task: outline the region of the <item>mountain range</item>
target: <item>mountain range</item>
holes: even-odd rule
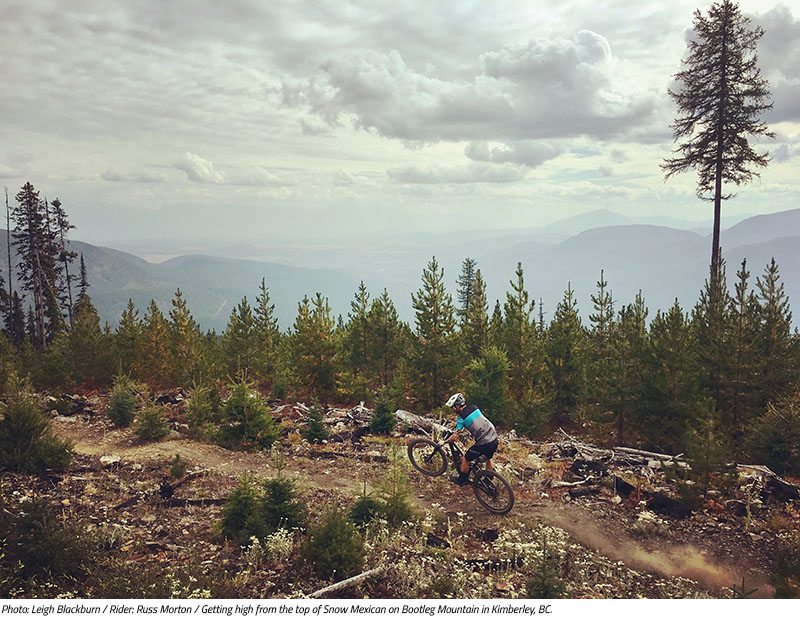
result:
[[[358,243],[301,243],[228,249],[235,257],[189,254],[154,264],[130,253],[71,240],[70,248],[85,257],[90,285],[89,293],[103,321],[115,327],[129,297],[143,315],[152,298],[166,314],[179,287],[201,328],[223,330],[233,308],[245,295],[252,305],[264,278],[283,330],[292,326],[300,299],[319,292],[328,298],[334,315],[346,317],[359,282],[364,281],[373,298],[386,288],[403,320],[414,322],[410,296],[420,288],[422,270],[434,255],[445,272],[446,283],[453,296],[463,260],[468,256],[475,258],[486,283],[491,312],[496,300],[504,301],[518,262],[523,264],[526,289],[533,300],[541,301],[545,320],[550,320],[568,285],[575,294],[584,324],[592,310],[591,298],[602,270],[618,308],[633,301],[640,289],[653,318],[658,309],[667,310],[677,299],[686,312],[694,305],[708,276],[711,236],[691,229],[636,223],[609,211],[598,211],[538,229],[478,233],[427,233],[411,236],[363,240]],[[731,289],[742,260],[746,259],[752,288],[773,256],[779,264],[781,279],[790,301],[800,298],[800,209],[748,218],[724,230],[721,239]],[[7,279],[8,269],[5,252],[1,252],[0,268]],[[7,231],[0,231],[0,243],[6,244]]]

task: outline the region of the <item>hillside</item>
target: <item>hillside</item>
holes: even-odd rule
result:
[[[328,298],[334,315],[346,316],[359,281],[364,280],[373,298],[386,287],[402,320],[414,322],[410,296],[420,288],[420,274],[432,255],[437,257],[453,295],[464,257],[475,258],[486,282],[490,311],[496,300],[504,301],[518,262],[523,262],[526,287],[532,300],[542,300],[546,319],[552,316],[568,285],[572,288],[585,323],[591,310],[591,299],[602,269],[618,308],[633,301],[640,289],[653,317],[658,309],[667,310],[677,298],[686,312],[695,304],[706,279],[710,242],[706,236],[685,230],[660,226],[627,223],[590,228],[565,239],[554,231],[620,220],[615,214],[595,212],[580,218],[572,218],[547,229],[445,235],[428,233],[385,240],[372,238],[350,245],[339,243],[237,249],[240,255],[258,254],[272,259],[260,260],[201,255],[182,256],[154,265],[131,254],[75,241],[70,246],[85,257],[91,285],[90,293],[103,321],[115,326],[129,297],[143,313],[152,298],[167,313],[177,287],[181,289],[197,322],[205,329],[223,330],[232,309],[245,295],[252,302],[264,277],[283,330],[293,325],[298,301],[319,291]],[[742,260],[746,258],[753,288],[772,257],[776,258],[789,302],[800,298],[800,244],[793,231],[800,231],[800,209],[746,219],[721,234],[731,289]],[[0,251],[0,269],[7,273],[5,254]],[[5,231],[0,231],[0,244],[5,244]]]

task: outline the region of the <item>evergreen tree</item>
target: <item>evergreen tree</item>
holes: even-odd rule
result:
[[[463,262],[461,273],[457,280],[457,299],[459,305],[456,312],[463,328],[466,318],[470,310],[475,284],[477,263],[474,258],[466,257]]]
[[[254,366],[258,375],[265,378],[272,378],[276,368],[277,352],[281,334],[275,312],[275,306],[271,301],[265,279],[262,279],[253,312],[254,316],[254,322],[253,326],[255,339]]]
[[[522,264],[518,263],[516,271],[516,281],[510,281],[512,292],[507,293],[504,308],[504,317],[502,347],[506,353],[509,365],[508,378],[509,390],[515,401],[521,403],[527,391],[532,387],[533,379],[533,366],[537,361],[535,326],[532,319],[533,307],[529,302],[529,296],[524,285],[524,276]]]
[[[631,426],[635,427],[637,422],[636,415],[642,400],[644,380],[644,370],[647,351],[647,340],[646,319],[648,312],[640,291],[633,303],[622,308],[614,325],[612,343],[617,354],[613,359],[610,384],[608,418],[615,428],[617,445],[624,445]]]
[[[128,302],[121,315],[120,322],[114,337],[115,369],[121,374],[130,375],[136,372],[142,342],[142,324],[138,317],[139,313],[135,307],[133,301],[129,298]]]
[[[139,366],[141,370],[140,378],[152,385],[159,387],[165,385],[169,364],[169,337],[166,319],[154,300],[151,300],[143,320],[141,358]]]
[[[172,302],[172,309],[169,314],[169,321],[167,325],[169,352],[171,357],[170,364],[172,381],[178,385],[190,385],[197,375],[201,336],[200,331],[187,306],[180,289],[177,289]]]
[[[365,378],[364,376],[367,372],[370,364],[369,355],[369,340],[370,336],[369,323],[369,294],[363,281],[361,281],[353,299],[351,303],[351,310],[348,316],[348,321],[344,327],[344,338],[343,342],[348,369],[355,376]]]
[[[697,193],[700,198],[714,201],[714,223],[711,258],[711,271],[715,274],[720,252],[721,201],[732,196],[723,194],[723,182],[740,185],[759,175],[752,169],[766,167],[769,155],[756,153],[748,142],[748,137],[774,136],[758,116],[772,108],[767,80],[763,79],[757,65],[756,45],[764,32],[760,27],[750,28],[750,19],[742,16],[737,4],[731,0],[721,0],[710,7],[706,16],[695,10],[693,26],[694,34],[688,41],[688,56],[683,62],[684,68],[674,76],[681,88],[677,92],[669,91],[678,108],[679,116],[672,128],[675,141],[685,140],[676,150],[677,157],[665,160],[662,166],[668,176],[696,168],[699,177]]]
[[[79,288],[79,293],[76,301],[76,305],[80,302],[83,297],[87,295],[88,288],[90,287],[88,280],[88,274],[83,254],[80,254],[80,265]]]
[[[396,309],[386,289],[372,303],[368,314],[369,336],[368,341],[370,352],[368,357],[373,365],[373,374],[378,378],[378,382],[383,388],[392,382],[400,362],[407,338],[405,326],[399,321]]]
[[[489,344],[502,348],[504,345],[504,319],[500,301],[497,299],[489,323]]]
[[[298,312],[294,325],[294,332],[292,336],[292,347],[294,367],[298,388],[324,404],[329,403],[335,387],[335,360],[334,323],[327,298],[322,297],[321,293],[317,293],[312,301],[306,296],[298,305]]]
[[[597,283],[597,293],[591,296],[594,312],[588,317],[592,326],[588,335],[589,357],[587,361],[587,395],[591,408],[598,414],[602,414],[610,409],[610,396],[613,378],[612,371],[614,360],[617,354],[613,347],[614,329],[614,314],[612,294],[607,289],[608,284],[604,277],[604,273],[601,269],[600,279]]]
[[[319,443],[328,438],[329,432],[323,421],[323,411],[317,406],[312,406],[307,415],[308,420],[306,426],[302,432],[303,437],[308,441],[314,443]]]
[[[756,343],[757,358],[761,361],[757,389],[759,393],[762,410],[768,402],[774,402],[789,394],[797,383],[798,373],[797,338],[792,339],[791,330],[792,314],[789,307],[789,302],[784,290],[784,285],[780,280],[778,265],[774,259],[766,266],[763,278],[757,278],[760,323]]]
[[[759,306],[754,294],[748,287],[749,272],[746,267],[746,260],[743,260],[741,268],[737,273],[738,280],[735,286],[736,295],[731,301],[730,315],[731,321],[731,378],[732,384],[731,389],[730,418],[724,421],[731,428],[734,445],[738,452],[744,433],[744,428],[756,412],[757,407],[755,386],[758,366],[755,349],[759,324]]]
[[[22,302],[17,291],[14,291],[12,295],[9,309],[6,315],[6,333],[11,343],[19,350],[22,346],[26,339],[26,328],[25,313],[22,306]]]
[[[390,434],[397,424],[397,420],[392,410],[390,398],[384,389],[378,393],[376,400],[376,404],[369,423],[370,429],[372,433],[386,435]]]
[[[677,301],[665,315],[658,311],[650,326],[645,373],[644,398],[641,404],[643,411],[640,421],[640,432],[645,448],[664,453],[677,453],[683,449],[683,440],[688,426],[695,422],[700,400],[699,371],[697,360],[697,349],[690,323]]]
[[[441,405],[445,400],[455,378],[456,366],[455,318],[451,295],[447,293],[444,284],[444,271],[433,256],[424,270],[422,276],[422,286],[412,297],[412,305],[415,312],[416,326],[414,337],[412,355],[414,376],[411,381],[416,385],[416,395],[425,407],[431,408]]]
[[[70,327],[72,327],[74,320],[74,303],[71,284],[73,277],[70,273],[69,268],[70,263],[77,257],[77,253],[67,249],[66,236],[70,230],[76,228],[69,221],[66,213],[62,207],[60,200],[57,197],[51,204],[52,211],[55,223],[55,228],[59,249],[58,261],[61,265],[64,272],[63,279],[66,290],[67,313]]]
[[[465,390],[468,400],[479,408],[499,426],[509,428],[513,426],[516,418],[508,393],[507,376],[509,365],[506,355],[500,348],[489,346],[481,350],[478,356],[469,363],[466,373]]]
[[[475,358],[479,355],[481,350],[489,344],[489,327],[488,310],[485,284],[480,269],[475,272],[469,306],[462,319],[462,338],[465,351],[468,357]]]
[[[34,318],[31,335],[35,347],[41,352],[45,350],[47,335],[47,309],[52,303],[48,296],[56,296],[53,288],[56,278],[56,257],[57,253],[53,237],[49,229],[44,204],[39,198],[39,193],[30,183],[26,183],[16,197],[18,204],[13,210],[11,215],[16,227],[11,233],[20,261],[17,267],[22,288],[31,294]]]
[[[716,410],[726,412],[730,410],[730,382],[732,353],[730,335],[731,330],[730,313],[731,300],[727,285],[725,260],[721,259],[716,263],[717,271],[711,273],[708,279],[693,312],[693,326],[698,344],[699,358],[701,370],[701,383],[707,395],[714,399]]]
[[[240,372],[250,375],[257,345],[255,331],[255,320],[250,306],[245,296],[240,303],[235,307],[230,316],[227,327],[223,335],[223,348],[227,358],[229,373],[233,376]]]
[[[110,381],[112,372],[111,365],[111,352],[109,340],[100,328],[100,319],[90,297],[86,295],[80,299],[74,312],[75,324],[69,335],[69,343],[72,361],[72,380],[78,383],[86,382],[98,385],[107,385]]]
[[[570,413],[574,411],[582,400],[584,391],[583,370],[585,351],[585,335],[577,310],[577,302],[569,285],[563,298],[557,307],[554,318],[548,329],[546,346],[547,363],[553,382],[553,409],[556,421],[563,422]]]

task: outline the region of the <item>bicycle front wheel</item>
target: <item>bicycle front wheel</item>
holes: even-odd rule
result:
[[[436,442],[423,438],[419,438],[412,441],[408,446],[408,455],[411,462],[414,467],[421,472],[429,476],[437,476],[443,474],[447,468],[448,459],[446,454],[442,448]]]
[[[513,507],[515,499],[511,485],[501,476],[493,471],[487,470],[483,470],[477,474],[473,480],[472,485],[474,493],[479,503],[492,513],[504,515],[508,513]]]

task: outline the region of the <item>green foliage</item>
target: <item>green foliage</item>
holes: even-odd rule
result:
[[[534,570],[526,584],[526,593],[528,598],[537,599],[560,599],[566,597],[566,585],[564,581],[560,576],[557,569],[558,563],[557,558],[548,551],[546,538],[543,534],[543,540],[541,557],[536,565]]]
[[[143,563],[131,563],[121,559],[110,559],[109,561],[92,567],[90,571],[91,580],[95,583],[91,592],[92,598],[105,599],[175,599],[212,598],[231,599],[240,596],[236,589],[233,576],[222,567],[211,567],[182,566],[177,568],[165,567],[160,563],[155,562]]]
[[[748,434],[747,447],[752,458],[755,462],[762,463],[780,475],[800,475],[800,397],[783,399],[775,405],[768,405],[765,414],[753,423]]]
[[[367,525],[384,514],[384,507],[382,503],[366,494],[357,498],[349,512],[349,518],[357,526],[362,527]]]
[[[195,384],[191,391],[191,397],[186,408],[187,420],[191,429],[203,432],[215,422],[217,418],[219,402],[216,407],[214,406],[212,388],[204,385]]]
[[[783,549],[778,553],[774,578],[775,594],[775,599],[793,599],[800,598],[800,563],[800,559],[788,557]]]
[[[294,332],[291,336],[293,363],[298,388],[302,386],[304,392],[324,403],[329,402],[335,387],[335,365],[334,361],[335,343],[333,335],[334,325],[328,300],[319,293],[311,300],[306,296],[298,305],[298,312],[294,325]]]
[[[229,386],[230,394],[223,404],[222,409],[223,424],[218,433],[218,440],[221,445],[233,449],[258,450],[270,448],[280,435],[280,426],[270,415],[268,406],[253,389],[252,384],[241,374],[234,383]]]
[[[728,471],[726,466],[731,456],[731,446],[719,427],[719,416],[714,408],[713,400],[708,399],[702,405],[705,409],[699,417],[697,422],[690,426],[686,439],[687,455],[690,461],[695,480],[703,491],[713,488],[719,488],[727,485],[732,474]]]
[[[563,298],[557,307],[554,319],[548,329],[546,346],[547,356],[547,365],[553,380],[553,390],[552,403],[556,421],[562,422],[570,415],[575,415],[577,406],[582,400],[584,393],[583,374],[582,370],[585,359],[585,334],[578,315],[577,302],[573,295],[572,289],[568,286]]]
[[[4,408],[0,413],[0,468],[37,473],[50,469],[64,469],[72,460],[72,444],[68,441],[55,437],[50,430],[50,420],[41,407],[37,400],[30,392],[30,386],[12,374],[6,385],[7,401]]]
[[[407,461],[403,456],[403,452],[399,444],[393,443],[389,451],[389,466],[385,475],[378,485],[378,493],[383,506],[383,510],[388,522],[396,526],[415,517],[410,498],[410,491],[406,473]]]
[[[232,492],[222,510],[223,517],[220,526],[222,533],[235,541],[241,546],[246,546],[252,537],[256,537],[263,542],[267,536],[282,528],[288,530],[305,527],[307,507],[298,497],[293,481],[279,475],[260,484],[256,483],[252,476],[246,476],[240,479],[238,486]]]
[[[169,432],[169,427],[164,408],[154,403],[149,403],[142,408],[137,417],[137,423],[135,431],[138,438],[142,441],[154,441],[165,437]]]
[[[391,433],[397,424],[397,420],[394,415],[391,403],[391,398],[387,390],[385,389],[379,392],[377,397],[376,404],[371,417],[369,425],[372,433],[383,435],[387,435]]]
[[[329,434],[327,427],[323,424],[323,412],[319,407],[314,406],[309,410],[308,417],[308,421],[305,428],[302,431],[302,436],[311,443],[318,443],[328,438]]]
[[[107,410],[107,415],[116,428],[125,427],[130,425],[133,420],[137,405],[135,397],[133,393],[133,385],[129,377],[124,375],[121,375],[114,378],[114,387],[111,393]]]
[[[317,576],[322,579],[341,580],[358,573],[362,568],[366,552],[362,538],[355,527],[339,509],[334,507],[326,513],[320,525],[310,528],[308,537],[301,548],[300,555],[301,561],[312,569]]]
[[[497,424],[508,428],[514,426],[515,420],[514,409],[508,396],[507,375],[509,368],[509,363],[504,351],[494,346],[489,346],[481,349],[478,358],[471,361],[467,368],[467,379],[465,385],[465,392],[469,401],[477,406]]]
[[[42,577],[59,579],[83,576],[97,546],[93,538],[89,536],[81,523],[59,519],[46,499],[38,498],[24,502],[15,512],[4,511],[0,518],[5,543],[0,558],[0,572],[8,574],[3,588],[26,587],[31,579]],[[8,596],[9,592],[0,591],[0,595]]]
[[[170,471],[170,476],[175,479],[182,478],[185,474],[187,466],[187,463],[177,452],[171,464]]]

